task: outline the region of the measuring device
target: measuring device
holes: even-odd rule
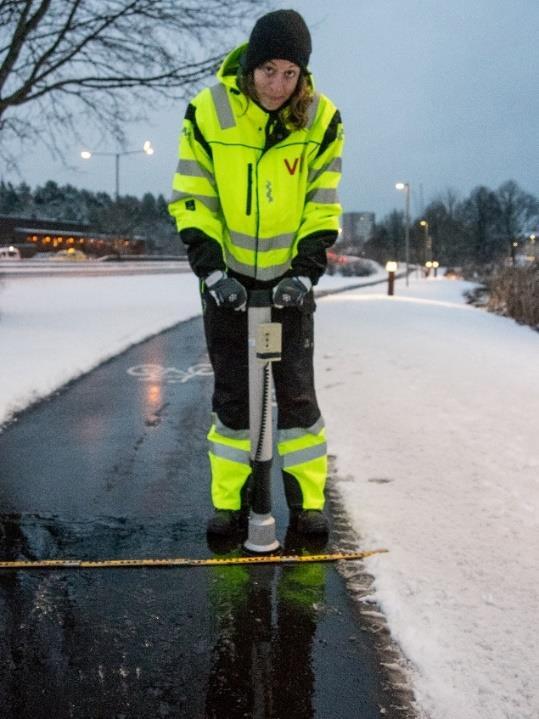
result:
[[[136,559],[83,560],[65,559],[0,561],[0,570],[47,570],[130,568],[196,567],[265,564],[290,564],[361,560],[374,555],[388,552],[387,548],[362,551],[338,552],[304,555],[285,555],[269,554],[257,556],[235,556],[215,558],[206,558],[198,559],[190,558]]]
[[[271,363],[281,359],[281,323],[271,323],[271,313],[272,301],[271,290],[253,290],[249,292],[248,311],[248,361],[249,383],[249,418],[250,454],[253,485],[251,507],[248,524],[248,535],[243,547],[248,551],[259,554],[275,552],[280,546],[275,533],[275,520],[271,512],[271,474],[273,450],[272,427],[272,380]]]

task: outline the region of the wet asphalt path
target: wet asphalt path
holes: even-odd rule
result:
[[[333,565],[308,564],[292,566],[246,566],[158,569],[120,569],[0,572],[0,712],[3,719],[77,718],[132,719],[171,717],[368,719],[393,715],[368,632],[363,631],[340,574]],[[200,318],[182,324],[131,349],[30,410],[0,435],[0,557],[6,559],[174,557],[208,557],[216,548],[207,546],[204,526],[210,507],[205,434],[208,421],[212,380],[207,371]],[[284,543],[287,515],[279,486],[274,493],[279,539]]]

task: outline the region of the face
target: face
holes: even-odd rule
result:
[[[275,59],[265,62],[254,70],[254,84],[258,99],[263,108],[269,111],[276,110],[289,100],[296,88],[300,74],[300,67],[286,60]]]

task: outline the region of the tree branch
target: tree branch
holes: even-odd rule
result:
[[[33,16],[27,21],[28,15],[32,6],[32,0],[26,0],[14,32],[8,51],[0,69],[0,91],[1,91],[7,78],[12,70],[29,36],[38,25],[50,7],[51,0],[42,0],[41,4]]]
[[[149,97],[182,97],[215,70],[225,51],[245,39],[247,26],[265,9],[270,0],[161,0],[0,0],[0,22],[10,40],[0,51],[0,145],[5,147],[15,136],[25,140],[31,126],[37,137],[46,138],[57,131],[54,122],[54,104],[62,96],[72,113],[92,107],[92,115],[98,125],[107,114],[107,125],[113,125],[117,137],[133,100],[147,105]],[[41,111],[29,114],[26,109],[18,122],[16,115],[37,102]],[[116,116],[102,112],[105,105],[115,108]]]

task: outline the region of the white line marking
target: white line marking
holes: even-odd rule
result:
[[[142,382],[160,382],[170,384],[184,383],[196,377],[202,377],[214,375],[210,363],[198,363],[184,370],[173,367],[166,367],[156,364],[148,364],[132,366],[127,371],[127,373]]]

